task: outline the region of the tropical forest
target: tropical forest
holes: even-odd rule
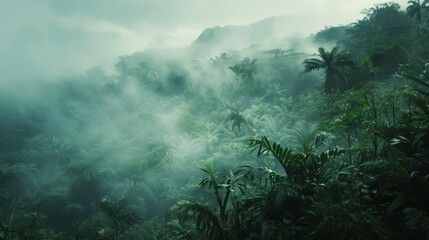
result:
[[[281,16],[268,18],[246,25],[207,27],[187,47],[170,49],[156,48],[116,57],[113,73],[96,66],[78,74],[70,74],[57,80],[1,84],[0,92],[0,239],[9,240],[173,240],[339,239],[403,239],[408,240],[429,239],[429,0],[413,0],[403,6],[395,2],[378,3],[353,11],[362,13],[360,20],[342,25],[328,26],[310,34],[283,38],[273,28],[288,19]]]

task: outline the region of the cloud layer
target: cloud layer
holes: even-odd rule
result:
[[[15,0],[0,0],[0,67],[3,77],[0,82],[10,81],[18,79],[60,77],[72,73],[81,72],[91,67],[112,65],[117,56],[129,54],[151,48],[179,47],[189,45],[204,28],[219,25],[233,25],[248,24],[270,16],[283,15],[294,16],[298,19],[292,32],[299,31],[310,33],[326,26],[350,23],[362,17],[361,10],[386,1],[374,0],[352,0],[348,1],[338,0],[272,0],[268,1],[254,0],[133,0],[122,1],[116,0],[94,0],[90,1],[78,0],[45,0],[37,1]],[[406,7],[406,0],[400,0],[399,4]]]

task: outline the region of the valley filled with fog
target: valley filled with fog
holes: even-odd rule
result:
[[[360,239],[427,239],[429,235],[429,151],[429,5],[428,1],[351,3],[335,7],[335,1],[314,4],[320,11],[298,12],[307,7],[304,2],[295,6],[296,13],[277,1],[264,5],[248,3],[241,16],[239,1],[223,11],[224,0],[216,7],[211,3],[184,1],[186,8],[174,1],[166,7],[155,1],[132,1],[110,5],[80,2],[43,1],[39,4],[32,3],[34,19],[29,18],[30,10],[16,3],[1,2],[2,9],[20,9],[15,27],[4,25],[5,38],[0,43],[0,61],[0,239]],[[12,16],[5,12],[3,18]]]

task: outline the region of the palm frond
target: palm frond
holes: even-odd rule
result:
[[[400,67],[412,72],[413,73],[426,79],[429,80],[429,71],[423,71],[419,69],[418,68],[408,64],[401,64]],[[425,80],[420,79],[417,77],[404,73],[401,73],[397,74],[397,75],[404,78],[414,82],[418,84],[427,88],[429,88],[429,84],[424,81]]]
[[[298,147],[302,148],[303,153],[308,153],[313,150],[312,142],[314,141],[316,134],[315,128],[310,125],[311,126],[302,125],[300,125],[288,131],[290,134],[290,139],[292,143]]]
[[[286,173],[287,173],[287,164],[288,166],[290,160],[295,157],[295,155],[292,150],[288,148],[284,148],[279,144],[275,142],[271,144],[266,137],[262,137],[260,140],[254,139],[249,140],[248,144],[249,148],[254,148],[250,151],[252,152],[258,149],[257,154],[258,157],[265,154],[269,154],[273,156],[281,165]]]
[[[277,209],[282,208],[285,202],[283,201],[290,199],[296,199],[300,198],[299,190],[297,188],[298,186],[290,181],[286,179],[282,181],[277,182],[271,190],[267,197],[267,202],[268,206],[271,206],[268,208],[272,208]]]
[[[338,147],[335,147],[335,148],[322,152],[318,157],[321,164],[323,164],[327,162],[329,160],[334,158],[338,156],[340,156],[346,153],[346,150]]]
[[[217,181],[219,174],[219,172],[217,172],[217,168],[215,160],[212,158],[210,158],[202,164],[202,166],[198,168],[209,175],[200,181],[199,186],[203,188],[203,187],[207,187],[209,189],[213,188],[217,188],[219,187]]]
[[[319,53],[320,58],[326,63],[327,62],[329,62],[330,58],[330,53],[326,51],[323,47],[319,47],[318,51]]]
[[[196,229],[204,235],[208,239],[223,239],[224,231],[220,223],[219,219],[208,206],[196,201],[186,200],[182,200],[173,205],[168,211],[168,215],[177,214],[180,220],[185,220],[190,218],[195,219]]]
[[[341,53],[334,56],[336,58],[333,61],[333,62],[336,66],[341,67],[353,66],[354,63],[351,57],[348,53]]]
[[[274,186],[274,184],[286,176],[280,174],[273,170],[265,167],[257,167],[242,165],[244,166],[240,166],[235,169],[235,174],[241,174],[244,178],[243,177],[244,180],[243,187],[247,187],[255,185],[263,187],[270,187]]]
[[[241,125],[247,123],[246,119],[241,115],[239,109],[237,108],[230,108],[230,113],[227,117],[225,121],[228,122],[228,121],[232,121],[232,125],[231,127],[233,131],[237,126],[240,130]]]
[[[303,65],[304,63],[304,72],[309,72],[318,70],[323,69],[326,67],[325,62],[317,58],[307,58],[309,59],[304,60]]]
[[[334,60],[335,62],[337,55],[337,51],[338,53],[339,49],[337,46],[335,47],[331,50],[332,51],[327,53],[328,55],[327,62],[329,63],[334,63]],[[328,64],[330,65],[332,64]]]
[[[327,145],[329,141],[332,137],[332,135],[326,132],[322,132],[318,134],[317,134],[314,140],[314,147],[317,148],[321,147],[322,146],[327,146]]]

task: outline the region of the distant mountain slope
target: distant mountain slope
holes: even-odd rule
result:
[[[196,40],[192,43],[190,47],[198,51],[209,52],[220,52],[228,50],[232,50],[246,48],[252,45],[272,46],[276,47],[287,38],[300,35],[298,32],[302,29],[308,28],[306,26],[298,28],[297,25],[298,17],[284,16],[277,16],[261,20],[252,24],[241,26],[224,26],[222,27],[218,26],[205,29]]]
[[[241,50],[246,49],[252,46],[259,46],[265,49],[274,48],[290,48],[286,43],[292,38],[303,38],[303,33],[299,30],[308,29],[305,22],[299,22],[299,28],[298,23],[302,18],[287,16],[277,16],[264,19],[248,25],[240,25],[216,26],[203,30],[197,39],[188,47],[176,49],[151,49],[141,52],[133,54],[129,60],[133,62],[137,63],[143,59],[177,59],[189,57],[207,57],[217,55],[223,52],[234,50]]]

